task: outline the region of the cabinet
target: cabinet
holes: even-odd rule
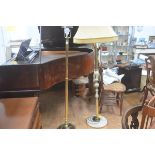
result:
[[[126,92],[137,91],[141,90],[140,89],[141,79],[142,68],[141,68],[137,66],[130,66],[129,64],[129,66],[122,68],[119,67],[118,73],[119,75],[121,74],[125,74],[121,81],[126,87]]]
[[[122,62],[127,62],[132,59],[133,56],[132,51],[132,47],[131,43],[133,35],[134,35],[133,32],[133,27],[125,26],[115,26],[113,27],[118,36],[118,39],[116,43],[115,44],[115,50],[118,57],[119,54],[119,58],[120,56]]]
[[[137,59],[139,55],[139,54],[150,55],[155,55],[155,49],[151,48],[153,49],[149,48],[141,49],[143,48],[140,49],[134,48],[133,47],[134,59]]]
[[[106,43],[100,46],[107,48],[102,55],[100,56],[103,62],[109,63],[111,67],[115,62],[116,65],[116,61],[120,63],[124,63],[129,62],[129,60],[133,59],[133,50],[131,42],[134,35],[133,27],[131,26],[113,26],[114,31],[115,31],[118,36],[118,40],[116,42]],[[106,50],[107,53],[105,53]],[[105,61],[109,61],[107,62]]]
[[[119,50],[124,50],[122,51],[126,50],[126,48],[129,44],[129,34],[130,36],[129,31],[129,26],[114,26],[113,28],[115,32],[116,32],[118,36],[118,41],[117,39],[116,45],[118,48],[122,48]]]

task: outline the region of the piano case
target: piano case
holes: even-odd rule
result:
[[[40,33],[41,30],[41,38],[44,48],[50,49],[48,48],[64,47],[65,45],[64,30],[62,27],[63,26],[42,26],[40,27],[42,28],[38,27]],[[73,43],[73,38],[76,33],[78,29],[78,26],[72,26],[74,27],[70,29],[71,31],[71,36],[69,44],[70,44],[70,47],[75,47],[80,45],[78,45]]]
[[[38,97],[28,97],[26,98],[13,98],[1,99],[0,102],[0,129],[38,129],[42,127],[40,119],[39,106],[38,101]]]

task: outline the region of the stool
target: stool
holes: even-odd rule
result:
[[[38,97],[26,97],[24,98],[14,98],[0,99],[0,128],[3,129],[38,129],[42,127],[40,119],[39,106],[38,101]]]
[[[75,94],[75,96],[80,97],[81,96],[82,97],[83,96],[86,89],[86,84],[88,84],[88,77],[82,77],[84,76],[80,77],[77,79],[73,80],[73,86],[72,84],[73,94]]]
[[[103,94],[107,92],[110,92],[114,94],[116,96],[113,98],[109,97],[108,99],[110,100],[111,99],[115,99],[117,104],[120,108],[120,115],[122,115],[123,98],[123,95],[126,90],[126,89],[125,85],[119,82],[114,82],[116,83],[109,84],[107,85],[103,84]],[[100,112],[101,114],[103,104],[101,101],[100,106]]]

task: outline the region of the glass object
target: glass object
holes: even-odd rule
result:
[[[108,64],[108,68],[112,68],[116,63],[116,59],[114,50],[110,51],[109,51]]]

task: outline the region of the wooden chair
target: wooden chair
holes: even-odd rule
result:
[[[140,128],[141,129],[146,128],[144,129],[151,128],[155,128],[155,123],[154,119],[155,115],[155,96],[153,96],[149,102],[145,102],[145,104],[143,105],[138,105],[131,108],[127,110],[124,114],[122,118],[122,128],[125,129],[136,129]],[[141,112],[141,116],[140,118],[140,114]],[[141,123],[139,123],[140,121]],[[138,125],[140,124],[140,126]]]
[[[125,129],[138,129],[139,127],[139,119],[138,121],[139,111],[140,113],[142,109],[142,105],[137,105],[128,109],[127,110],[123,115],[122,118],[122,128]]]
[[[151,128],[155,128],[155,121],[153,120],[155,116],[155,96],[153,96],[150,101],[143,106],[142,111],[142,118],[140,127],[141,129],[146,128],[144,129]]]
[[[38,129],[42,128],[40,117],[39,108],[38,97],[25,97],[23,98],[14,98],[0,99],[0,129]]]
[[[144,104],[147,99],[149,92],[150,94],[150,95],[154,96],[155,94],[155,55],[151,55],[148,57],[149,58],[145,60],[146,64],[147,76],[146,80],[146,84],[143,89],[143,95],[141,99],[142,105],[144,105]]]
[[[100,76],[101,74],[100,78],[101,76],[100,89],[100,99],[99,101],[100,105],[99,103],[100,107],[100,114],[102,111],[103,102],[104,98],[104,94],[111,92],[114,96],[115,97],[108,97],[106,96],[107,101],[108,100],[112,100],[114,99],[119,107],[120,107],[120,115],[122,115],[123,99],[123,95],[126,90],[126,89],[125,85],[120,82],[115,82],[111,84],[105,85],[103,82],[103,70],[100,66]]]

